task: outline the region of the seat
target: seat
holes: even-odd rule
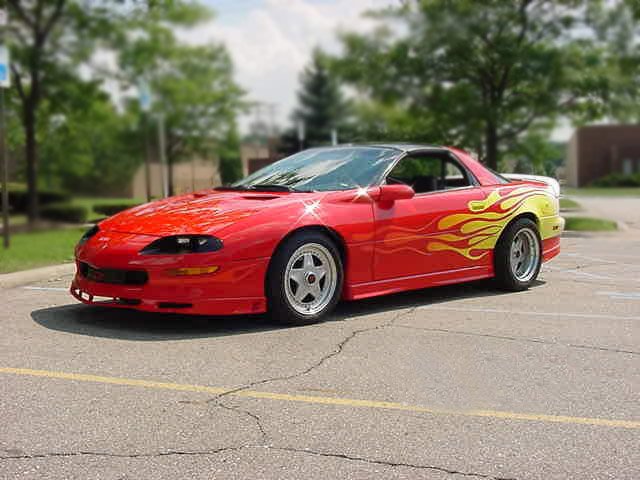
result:
[[[413,185],[414,192],[419,193],[430,192],[438,190],[438,178],[430,175],[424,176],[416,176]]]

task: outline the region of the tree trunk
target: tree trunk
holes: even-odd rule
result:
[[[498,134],[496,124],[492,121],[487,121],[485,132],[485,164],[490,168],[497,171],[498,165]]]
[[[25,106],[23,118],[23,125],[25,132],[25,150],[28,194],[27,210],[29,223],[32,223],[38,220],[39,216],[38,187],[37,183],[38,165],[36,129],[36,117],[34,105],[29,101]]]

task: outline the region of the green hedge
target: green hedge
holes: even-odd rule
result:
[[[597,180],[592,183],[593,186],[598,187],[640,187],[640,173],[628,175],[617,173],[612,173]]]
[[[89,214],[88,209],[84,206],[67,203],[57,203],[55,204],[47,205],[41,208],[40,213],[43,219],[68,223],[76,223],[81,224],[87,222]]]
[[[26,213],[28,209],[28,193],[25,184],[10,183],[8,188],[10,209],[12,213]],[[60,191],[47,189],[39,189],[38,195],[39,205],[44,206],[56,203],[60,203],[69,201],[70,197],[68,194]]]
[[[565,227],[566,230],[575,231],[612,231],[617,230],[617,226],[616,222],[610,220],[597,218],[585,217],[567,217]]]
[[[124,203],[97,203],[93,205],[93,211],[100,214],[107,216],[111,216],[128,209],[138,205],[138,203]]]

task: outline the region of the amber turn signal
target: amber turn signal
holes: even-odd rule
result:
[[[172,276],[188,276],[210,274],[214,273],[219,270],[219,266],[210,266],[206,267],[199,267],[183,268],[179,268],[167,270],[167,273]]]

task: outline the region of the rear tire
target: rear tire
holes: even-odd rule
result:
[[[501,236],[494,250],[494,262],[496,282],[500,288],[510,291],[520,291],[528,289],[538,276],[542,261],[542,244],[536,223],[528,218],[520,218],[508,226]]]
[[[287,239],[277,250],[272,259],[266,281],[266,287],[269,315],[274,322],[290,325],[307,325],[321,321],[332,311],[340,300],[344,278],[343,267],[340,254],[334,242],[327,236],[319,232],[311,231],[302,231]]]

